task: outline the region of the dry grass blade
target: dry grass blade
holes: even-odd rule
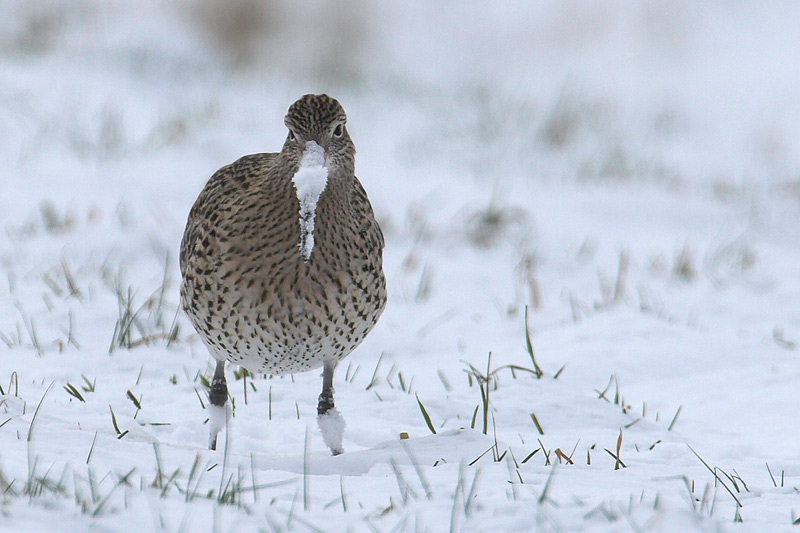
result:
[[[432,434],[437,434],[436,430],[432,423],[431,419],[426,409],[420,399],[418,395],[416,395],[416,399],[421,412],[427,426]]]
[[[17,372],[13,371],[10,378],[8,387],[10,391],[12,387],[12,383],[14,386],[14,396],[19,398],[19,376]]]
[[[372,377],[370,381],[364,390],[369,390],[379,382],[380,378],[377,377],[382,360],[384,356],[384,353],[381,353],[374,369]]]
[[[128,432],[128,430],[121,432],[117,422],[115,414],[110,404],[109,403],[109,408],[112,420],[112,424],[118,439],[123,438]]]
[[[735,501],[737,503],[738,507],[742,507],[742,504],[734,493],[727,485],[724,481],[717,473],[717,468],[713,468],[690,446],[692,445],[686,444],[692,452],[701,462],[712,474],[715,478],[726,490],[732,497]]]
[[[452,391],[452,387],[443,371],[441,369],[437,369],[437,374],[444,387],[447,392],[451,392]]]
[[[625,463],[621,460],[620,455],[622,440],[622,428],[620,431],[616,444],[616,453],[615,453],[605,447],[604,450],[615,459],[615,466],[614,470],[617,470],[621,468],[626,468]]]
[[[538,431],[540,435],[544,435],[545,434],[543,429],[536,416],[535,413],[531,412],[530,416]]]
[[[768,463],[769,462],[765,463],[765,464],[772,482],[775,488],[779,487],[775,478],[772,473]]]
[[[536,271],[537,265],[537,259],[535,254],[525,254],[520,261],[516,269],[522,284],[528,288],[530,295],[530,304],[534,310],[539,310],[542,305],[542,299],[541,290]]]
[[[573,465],[574,463],[570,456],[566,455],[560,448],[557,448],[554,450],[556,455],[559,460],[559,464],[562,460],[564,461],[568,464]]]
[[[32,417],[27,436],[27,442],[31,443],[32,439],[33,433],[40,409],[45,398],[49,391],[52,387],[54,383],[52,381],[43,394],[39,401]]]
[[[409,503],[409,496],[415,500],[419,498],[416,493],[411,487],[405,479],[397,463],[394,458],[390,458],[390,465],[394,473],[404,506]]]
[[[469,362],[463,361],[469,368],[467,372],[471,387],[473,378],[477,381],[481,395],[482,419],[482,433],[488,436],[488,427],[490,408],[490,393],[493,380],[496,380],[495,371],[491,371],[491,363],[492,353],[488,353],[487,366],[485,375]],[[474,429],[478,409],[477,406],[473,416],[471,427]]]
[[[343,476],[340,475],[340,488],[341,500],[343,512],[347,513],[348,509],[347,500],[345,494],[343,479]]]
[[[94,448],[96,443],[98,432],[96,431],[86,459],[86,464],[88,465],[92,456]]]
[[[420,303],[429,299],[431,294],[432,280],[432,269],[429,264],[425,264],[422,271],[414,298],[414,303]]]
[[[410,447],[407,442],[407,440],[401,440],[400,442],[405,451],[408,456],[424,490],[427,498],[429,500],[433,499],[433,494],[430,486],[416,458],[413,454]]]
[[[539,441],[540,448],[542,451],[545,457],[545,466],[547,466],[551,465],[550,454],[551,452],[547,450],[541,440],[537,438],[538,443]]]
[[[22,319],[23,324],[27,332],[33,346],[40,357],[45,354],[45,350],[39,339],[33,318],[28,315],[23,307],[21,302],[15,302],[15,305]]]
[[[451,508],[450,517],[450,522],[449,533],[455,533],[460,530],[458,522],[457,505],[460,496],[464,501],[463,474],[464,474],[463,463],[459,467],[459,474]]]
[[[85,385],[81,386],[84,392],[88,392],[87,393],[96,391],[95,390],[96,384],[96,377],[94,381],[90,381],[84,374],[81,374],[81,376],[84,381]]]
[[[556,470],[558,463],[554,463],[551,469],[551,471],[548,477],[540,495],[537,502],[541,505],[548,500],[548,493],[550,489]]]
[[[476,499],[476,493],[479,477],[482,471],[480,468],[476,468],[470,490],[465,499],[464,503],[465,507],[464,512],[466,517],[470,516],[472,506],[472,502]]]
[[[141,405],[141,399],[137,399],[131,390],[127,390],[126,396],[127,394],[127,396],[138,410],[141,410],[142,406]]]
[[[612,374],[606,387],[601,391],[597,389],[592,389],[598,394],[597,398],[602,399],[610,403],[610,400],[606,397],[606,393],[608,392],[615,381],[615,374]]]
[[[621,465],[622,468],[626,468],[626,466],[623,461],[619,458],[619,456],[610,450],[606,448],[603,449],[610,455],[610,456],[614,458],[616,462],[615,465],[615,470],[619,469]]]
[[[73,397],[80,401],[85,403],[85,400],[79,390],[75,386],[68,382],[63,388]]]
[[[480,459],[490,452],[494,450],[494,445],[493,445],[487,449],[483,452],[476,458],[470,462],[469,461],[468,466],[472,466],[477,463]]]
[[[624,295],[624,290],[626,282],[629,263],[629,254],[625,251],[621,251],[619,261],[617,277],[614,290],[613,299],[614,303],[620,301]]]
[[[679,406],[671,422],[668,427],[668,431],[672,430],[682,410],[682,406]]]
[[[521,462],[521,464],[524,464],[532,458],[535,454],[541,450],[541,448],[536,448],[525,457]]]
[[[788,350],[797,350],[797,343],[786,338],[782,329],[776,326],[773,331],[773,339],[776,344],[781,347]]]
[[[532,363],[534,367],[534,372],[537,378],[542,378],[543,372],[539,366],[535,358],[535,355],[530,335],[529,323],[528,314],[528,308],[526,305],[524,315],[525,313],[525,333],[526,349],[531,359]]]
[[[75,281],[74,277],[64,257],[61,257],[61,265],[64,276],[70,296],[74,297],[80,301],[83,301],[83,296]]]

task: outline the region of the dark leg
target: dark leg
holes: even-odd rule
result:
[[[227,385],[224,371],[225,367],[225,363],[222,361],[217,361],[214,375],[212,381],[209,396],[209,400],[212,405],[223,407],[226,402],[228,395]]]
[[[338,455],[343,453],[342,439],[345,426],[345,423],[339,412],[334,405],[334,398],[333,377],[337,361],[325,361],[323,369],[323,383],[322,392],[319,397],[318,410],[318,424],[324,440],[326,444],[330,449],[333,455]]]
[[[224,427],[226,419],[226,410],[225,406],[228,396],[228,392],[225,374],[225,361],[217,361],[214,375],[212,381],[209,396],[209,449],[216,450],[217,436],[220,430]]]
[[[323,383],[322,392],[319,397],[318,410],[318,415],[323,415],[335,407],[334,404],[334,398],[333,377],[336,365],[336,363],[330,363],[326,362],[323,369]]]

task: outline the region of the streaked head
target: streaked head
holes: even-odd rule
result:
[[[302,152],[308,141],[314,141],[324,149],[327,157],[336,159],[349,153],[352,159],[355,149],[346,129],[346,115],[344,110],[337,100],[324,94],[315,95],[309,94],[299,99],[291,105],[285,118],[285,124],[289,130],[284,150],[297,150]]]

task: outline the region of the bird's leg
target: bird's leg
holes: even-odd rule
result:
[[[228,396],[228,392],[225,374],[225,361],[217,361],[215,370],[210,389],[209,398],[209,449],[216,451],[217,435],[225,425],[227,417],[227,411],[225,406]]]
[[[345,426],[344,420],[339,412],[334,405],[334,398],[333,377],[337,361],[325,361],[323,369],[323,385],[322,392],[319,397],[317,422],[324,440],[326,444],[330,449],[333,455],[338,455],[343,453],[342,439]]]
[[[324,415],[331,409],[335,409],[334,402],[334,396],[333,379],[336,363],[331,363],[326,361],[324,364],[323,373],[323,383],[322,392],[319,397],[318,410],[318,415]]]

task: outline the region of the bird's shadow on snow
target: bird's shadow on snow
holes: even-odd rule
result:
[[[309,453],[306,462],[302,454],[290,456],[264,456],[255,458],[258,469],[287,471],[300,474],[361,476],[369,472],[374,466],[390,464],[393,460],[396,464],[432,466],[437,463],[458,463],[464,460],[470,461],[478,457],[494,445],[494,440],[478,431],[467,429],[457,429],[413,439],[385,441],[367,449],[347,452],[337,456],[315,452]]]

